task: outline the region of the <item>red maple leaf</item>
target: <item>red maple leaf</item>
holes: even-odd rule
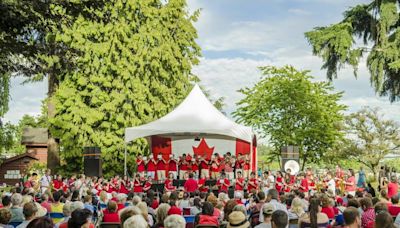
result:
[[[213,153],[215,147],[209,147],[204,138],[202,138],[197,148],[193,146],[192,146],[194,154],[195,155],[197,155],[203,157],[205,156],[207,159],[211,159],[211,157]]]

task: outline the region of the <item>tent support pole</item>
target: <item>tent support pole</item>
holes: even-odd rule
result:
[[[127,144],[125,141],[124,146],[124,176],[127,176]]]

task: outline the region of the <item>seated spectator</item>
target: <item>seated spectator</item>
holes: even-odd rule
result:
[[[274,208],[272,204],[268,203],[265,203],[262,208],[261,211],[263,214],[264,221],[261,221],[263,222],[256,226],[254,227],[256,228],[270,228],[273,226],[271,225],[272,213],[274,212]]]
[[[121,227],[123,227],[124,222],[129,218],[135,215],[140,215],[141,217],[141,212],[139,208],[136,206],[128,206],[130,207],[126,207],[120,211],[119,210],[120,220]]]
[[[53,198],[54,202],[50,205],[50,211],[47,212],[58,213],[63,213],[63,209],[64,205],[63,203],[60,203],[61,196],[60,192],[54,192],[53,194]],[[54,218],[53,221],[54,224],[58,223],[64,219],[62,218]]]
[[[358,200],[354,199],[349,199],[347,205],[347,207],[353,207],[357,208],[357,209],[362,216],[363,211]]]
[[[178,205],[180,209],[181,207],[182,211],[184,208],[189,208],[190,206],[189,200],[189,196],[190,196],[188,192],[182,192],[180,194],[182,193],[183,197],[183,199],[179,201],[179,205]]]
[[[140,202],[137,206],[141,211],[141,213],[143,217],[146,221],[151,228],[154,224],[154,221],[152,216],[148,213],[148,208],[146,203],[144,202]]]
[[[387,203],[381,202],[379,202],[375,205],[374,209],[375,213],[376,216],[377,215],[381,213],[388,212],[388,208]],[[367,225],[363,227],[366,228],[372,228],[376,227],[374,225],[374,221],[372,220],[373,221],[369,221]],[[376,217],[375,215],[375,220],[376,218]]]
[[[272,213],[271,221],[272,227],[273,228],[286,228],[288,224],[288,217],[287,212],[281,210],[277,210]]]
[[[165,203],[161,203],[156,210],[156,223],[154,227],[155,228],[160,228],[164,227],[164,221],[167,216],[168,216],[168,212],[170,208],[170,205]]]
[[[43,207],[49,212],[51,212],[51,205],[49,201],[49,195],[45,193],[45,194],[42,195],[41,200],[42,200],[40,204]]]
[[[38,213],[38,208],[37,208],[35,203],[31,202],[30,203],[26,203],[23,207],[23,212],[25,219],[21,224],[16,227],[19,228],[23,228],[27,227],[27,226],[36,216],[37,211]]]
[[[171,206],[168,212],[168,215],[176,214],[177,215],[182,215],[182,210],[178,207],[176,205],[176,201],[172,200],[171,199],[170,206]]]
[[[9,209],[11,206],[11,197],[6,195],[7,196],[3,196],[2,201],[1,207],[0,208],[5,208]]]
[[[92,197],[91,195],[88,195],[84,196],[84,208],[89,210],[93,215],[94,212],[94,206],[92,204]]]
[[[387,212],[382,212],[378,214],[377,214],[375,219],[375,223],[374,227],[377,228],[395,228],[395,225],[393,223],[393,219],[391,215]]]
[[[382,189],[380,192],[381,198],[380,197],[380,202],[385,203],[389,206],[392,204],[389,197],[388,196],[387,190],[386,189]]]
[[[277,190],[275,189],[270,189],[267,194],[267,198],[266,202],[267,202],[271,203],[274,207],[274,210],[282,210],[288,213],[287,208],[287,206],[279,201],[279,194]],[[263,215],[261,212],[260,215],[259,221],[264,221]]]
[[[120,193],[116,195],[117,199],[117,205],[118,211],[123,210],[121,209],[125,208],[125,205],[127,198],[126,194]],[[133,204],[136,205],[140,202],[135,203],[137,204]],[[141,200],[140,201],[141,203]]]
[[[164,222],[164,227],[167,228],[184,228],[186,227],[186,223],[184,218],[182,216],[176,215],[171,215],[167,217]]]
[[[298,219],[305,213],[303,206],[303,203],[301,199],[299,198],[294,198],[292,201],[291,206],[288,212],[289,220],[293,220]]]
[[[219,224],[218,217],[214,215],[214,208],[212,204],[208,202],[204,202],[202,208],[202,212],[195,217],[195,225],[214,225],[218,226]]]
[[[395,217],[400,213],[399,196],[397,195],[395,195],[391,197],[392,206],[391,204],[388,208],[390,214],[394,217]]]
[[[330,198],[328,196],[324,195],[321,199],[321,201],[322,207],[321,212],[326,214],[330,220],[335,218],[335,213],[333,208],[331,204]]]
[[[222,217],[221,216],[221,212],[220,210],[216,208],[218,204],[218,200],[217,197],[216,197],[213,195],[209,195],[207,198],[207,202],[211,203],[213,205],[214,209],[214,214],[212,214],[218,218]]]
[[[107,205],[107,209],[103,211],[103,222],[120,222],[119,216],[117,210],[117,203],[113,201],[109,201]]]
[[[201,212],[202,207],[201,203],[201,199],[199,198],[194,198],[193,203],[193,207],[191,207],[190,212],[191,215],[196,215]]]
[[[229,199],[225,206],[223,211],[224,215],[223,221],[228,221],[230,213],[234,210],[233,209],[237,204],[237,202],[235,200],[231,199],[230,201]]]
[[[227,228],[248,228],[250,227],[250,223],[249,222],[246,218],[246,217],[242,212],[238,211],[233,211],[229,216],[229,218]]]
[[[61,224],[66,223],[67,223],[71,215],[71,209],[72,203],[70,202],[66,202],[63,206],[62,212],[64,216],[64,217],[61,221],[56,224],[56,227],[59,227]]]
[[[24,221],[23,209],[21,205],[22,201],[22,195],[18,193],[14,193],[11,197],[11,201],[12,205],[10,208],[10,211],[12,216],[10,220],[10,222],[20,222]]]
[[[346,225],[346,227],[351,228],[357,228],[362,227],[361,224],[361,218],[358,209],[353,207],[348,207],[348,208],[344,210],[343,215],[344,221]]]
[[[86,209],[77,209],[72,212],[71,217],[68,221],[67,225],[64,224],[60,225],[60,228],[78,228],[82,227],[87,228],[94,228],[94,224],[91,223],[91,218],[92,214],[90,210]]]
[[[239,211],[246,215],[247,217],[247,211],[245,206],[241,204],[239,204],[235,206],[232,211]]]
[[[370,221],[374,221],[375,219],[375,211],[372,204],[372,200],[369,198],[365,197],[360,200],[360,204],[362,209],[363,209],[363,213],[361,217],[361,223],[363,227],[366,227]]]
[[[148,228],[148,224],[145,219],[144,219],[142,215],[134,215],[127,219],[123,224],[123,228],[129,228],[133,227],[138,228]]]
[[[325,213],[321,213],[321,208],[319,199],[315,198],[311,198],[309,207],[308,212],[303,215],[299,220],[299,226],[304,228],[305,227],[328,227],[329,223],[329,219],[327,215]]]
[[[14,227],[10,225],[6,225],[9,223],[12,216],[10,210],[6,208],[1,208],[0,211],[0,227],[5,228],[12,228]]]
[[[31,221],[27,226],[27,228],[53,228],[54,226],[54,225],[51,219],[45,216],[41,216],[41,217],[36,218]]]
[[[101,191],[99,197],[99,204],[102,205],[107,205],[108,202],[107,193],[106,191]]]

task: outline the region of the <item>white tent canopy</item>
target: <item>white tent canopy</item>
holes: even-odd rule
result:
[[[207,98],[201,90],[199,86],[196,84],[192,90],[182,103],[171,112],[159,119],[144,125],[128,128],[125,129],[125,142],[127,143],[135,139],[145,137],[156,135],[171,135],[204,134],[225,135],[240,139],[251,143],[254,135],[252,129],[249,127],[238,124],[229,119],[220,112]]]

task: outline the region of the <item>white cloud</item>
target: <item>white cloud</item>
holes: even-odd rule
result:
[[[297,8],[292,8],[288,9],[288,12],[292,14],[304,16],[307,16],[312,14],[311,12],[303,9]]]

